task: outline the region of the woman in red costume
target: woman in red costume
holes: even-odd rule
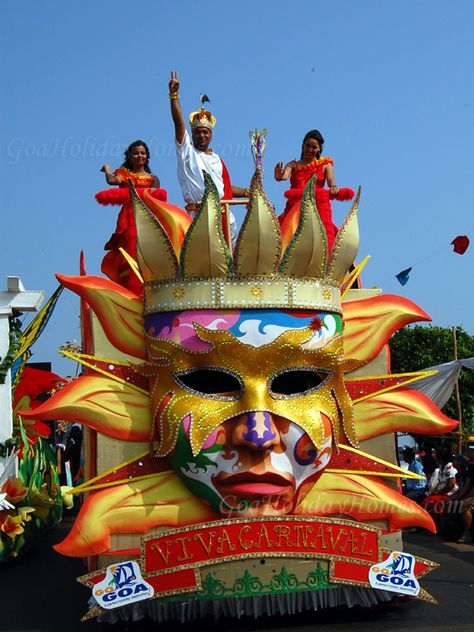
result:
[[[117,185],[120,189],[110,189],[97,193],[96,198],[99,203],[105,205],[122,205],[117,221],[117,227],[109,240],[103,248],[108,251],[102,262],[101,269],[110,279],[139,294],[143,293],[141,283],[120,251],[120,247],[136,260],[136,228],[134,220],[133,211],[128,192],[128,186],[130,179],[141,198],[144,191],[149,190],[156,199],[166,201],[167,197],[166,191],[159,188],[160,184],[158,177],[152,174],[149,166],[150,152],[145,142],[140,139],[131,144],[124,153],[125,159],[121,167],[112,172],[108,164],[104,165],[101,170],[105,173],[106,180],[109,185]]]
[[[337,231],[337,226],[333,223],[330,199],[349,200],[354,197],[354,190],[347,188],[338,188],[335,184],[333,159],[321,156],[324,140],[319,130],[311,130],[305,136],[303,140],[301,156],[300,160],[292,160],[283,167],[283,163],[279,162],[275,167],[274,172],[275,180],[280,181],[290,179],[291,188],[285,192],[287,202],[284,212],[279,218],[280,226],[292,227],[284,233],[293,235],[298,225],[299,219],[301,198],[306,185],[313,175],[316,175],[315,188],[315,194],[318,211],[327,233],[328,243],[328,252],[331,251]],[[324,188],[326,181],[330,189]]]

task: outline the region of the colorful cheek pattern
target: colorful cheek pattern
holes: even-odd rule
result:
[[[223,448],[226,443],[225,436],[225,430],[220,426],[210,433],[203,444],[201,452],[211,449],[218,445]],[[184,434],[189,442],[190,433],[191,415],[186,415],[188,416],[184,417],[181,423]]]
[[[238,453],[234,450],[229,451],[225,444],[225,433],[222,428],[218,428],[209,436],[207,441],[208,445],[193,457],[189,440],[184,431],[180,431],[176,448],[170,459],[172,466],[192,492],[209,502],[216,512],[221,512],[224,504],[224,500],[214,485],[213,478],[220,472],[232,473],[238,468],[237,464],[239,458]]]
[[[295,500],[297,500],[297,493],[300,486],[308,479],[321,473],[328,464],[331,457],[332,441],[330,431],[330,425],[327,421],[328,428],[325,427],[325,431],[326,440],[319,451],[314,445],[301,427],[293,422],[289,424],[288,433],[281,433],[281,444],[287,448],[282,452],[269,451],[272,465],[276,470],[293,475],[295,479]]]
[[[300,465],[309,465],[315,462],[318,452],[314,445],[311,441],[307,434],[303,434],[297,441],[294,447],[293,453],[295,461]]]
[[[205,450],[213,447],[217,444],[221,444],[223,448],[225,444],[225,435],[224,430],[220,427],[219,427],[211,433],[207,438],[204,443],[202,449]]]

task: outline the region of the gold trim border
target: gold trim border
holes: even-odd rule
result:
[[[194,309],[243,309],[274,308],[319,310],[342,314],[340,287],[315,278],[299,278],[272,276],[255,276],[230,279],[216,277],[163,281],[149,281],[144,284],[145,296],[145,315],[159,312],[178,311]]]

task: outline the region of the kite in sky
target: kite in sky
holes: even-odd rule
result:
[[[409,275],[412,269],[412,267],[410,267],[406,269],[395,275],[397,279],[401,285],[406,285],[409,279]]]
[[[460,235],[455,238],[451,243],[453,247],[454,252],[461,255],[464,254],[469,246],[470,242],[469,238],[465,235]]]

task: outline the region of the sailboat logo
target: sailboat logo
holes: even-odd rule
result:
[[[113,585],[117,589],[121,588],[128,585],[129,586],[133,584],[136,579],[136,575],[134,571],[132,562],[126,562],[128,563],[123,563],[114,567],[111,567],[112,578],[109,583],[109,585]]]
[[[374,588],[415,596],[420,593],[420,587],[414,573],[415,565],[415,559],[413,555],[403,552],[393,551],[385,561],[372,565],[369,571],[369,583]]]

